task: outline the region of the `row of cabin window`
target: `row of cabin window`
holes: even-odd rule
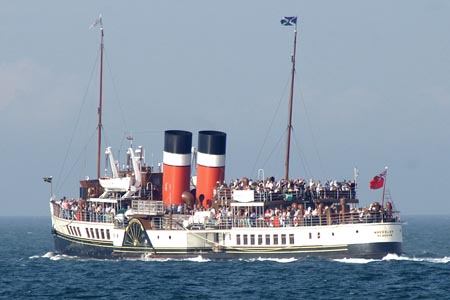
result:
[[[90,238],[105,239],[105,233],[104,229],[100,229],[96,228],[94,232],[94,229],[92,228],[84,228],[86,229],[86,233],[89,239]],[[71,235],[73,235],[81,237],[81,232],[79,227],[72,226],[68,226],[69,231]],[[109,229],[106,229],[106,239],[109,240],[110,240],[110,233]]]
[[[236,244],[239,245],[256,245],[255,235],[254,234],[248,235],[246,234],[242,235],[242,241],[241,239],[241,235],[237,233],[236,238]],[[265,237],[265,245],[279,245],[279,235],[277,234],[272,235],[272,239],[270,234],[266,234]],[[288,243],[287,242],[292,245],[295,244],[294,235],[295,234],[289,234],[289,240],[287,240],[287,238],[286,234],[281,234],[281,245],[285,245]],[[258,235],[257,238],[257,245],[263,245],[263,235]],[[319,231],[317,234],[317,238],[320,239],[320,234]],[[312,235],[313,234],[309,233],[309,239],[312,239]],[[249,241],[249,237],[250,235],[250,239]],[[334,232],[333,235],[334,237]],[[273,241],[272,243],[270,242]]]
[[[289,234],[288,239],[286,234],[282,234],[280,235],[281,237],[279,241],[279,235],[277,234],[271,235],[266,233],[265,238],[265,243],[264,245],[278,245],[281,241],[281,245],[286,245],[287,243],[291,244],[295,244],[294,235],[295,234]],[[242,240],[240,234],[236,234],[236,244],[239,245],[257,245],[263,245],[263,240],[264,242],[263,235],[257,235],[257,236],[253,234],[248,235],[246,234],[242,235]],[[256,240],[257,237],[257,242]]]

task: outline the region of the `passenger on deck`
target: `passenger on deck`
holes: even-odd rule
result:
[[[216,211],[214,207],[211,207],[210,210],[210,218],[215,218],[216,216]]]
[[[79,209],[79,208],[76,202],[74,202],[71,207],[71,213],[72,219],[77,219],[77,213]]]
[[[182,204],[179,204],[177,208],[177,212],[175,213],[179,214],[183,214],[183,208]]]
[[[220,187],[222,189],[228,188],[226,181],[227,180],[223,180],[223,181]]]
[[[308,206],[308,207],[304,214],[304,217],[310,217],[311,215],[311,210],[312,210],[310,206]]]
[[[68,219],[70,215],[70,205],[67,199],[64,196],[62,204],[63,211],[63,214],[64,218]]]
[[[95,210],[96,214],[96,218],[98,222],[102,222],[103,220],[103,208],[102,204],[98,204],[98,205]]]
[[[131,215],[133,215],[133,213],[132,209],[130,205],[128,205],[127,209],[124,214],[124,215],[126,218],[130,218]]]
[[[270,209],[266,209],[264,216],[265,220],[266,226],[269,226],[271,216],[272,216],[271,210]]]
[[[94,216],[95,208],[94,204],[90,203],[92,204],[89,204],[87,209],[89,217],[89,221],[93,221],[94,220]]]
[[[224,206],[225,207],[221,208],[221,213],[222,217],[226,218],[228,216],[228,212],[226,207]]]
[[[323,187],[320,180],[319,180],[316,187],[316,192],[317,198],[322,198],[322,189]]]
[[[255,211],[252,211],[250,214],[250,224],[253,228],[254,226],[255,228],[256,224],[257,215]]]

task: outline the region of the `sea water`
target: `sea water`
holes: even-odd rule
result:
[[[450,216],[403,216],[404,255],[388,255],[380,260],[347,258],[341,259],[320,259],[312,257],[297,259],[242,259],[219,261],[205,259],[200,256],[193,259],[94,260],[55,254],[49,217],[0,217],[0,299],[9,299],[176,299],[318,299],[450,299]]]

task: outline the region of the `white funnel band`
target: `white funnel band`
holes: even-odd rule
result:
[[[225,155],[221,155],[207,154],[199,152],[197,154],[197,164],[200,165],[208,167],[224,167],[225,165]]]
[[[190,166],[191,162],[191,154],[182,154],[172,153],[164,151],[163,154],[163,163],[168,165],[175,166]]]

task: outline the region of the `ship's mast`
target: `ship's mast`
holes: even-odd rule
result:
[[[287,137],[286,155],[285,166],[285,179],[289,181],[289,170],[290,148],[290,144],[292,128],[292,120],[293,100],[294,88],[295,66],[296,51],[297,29],[297,23],[295,19],[294,35],[294,39],[293,52],[291,59],[292,64],[291,79],[290,97],[289,102],[288,124],[287,128],[288,132]]]
[[[98,143],[97,164],[97,178],[100,178],[100,172],[101,150],[101,142],[102,120],[102,85],[103,61],[104,39],[104,34],[101,16],[100,16],[99,20],[101,36],[100,55],[100,72],[99,91],[100,89],[99,96],[98,118]]]

